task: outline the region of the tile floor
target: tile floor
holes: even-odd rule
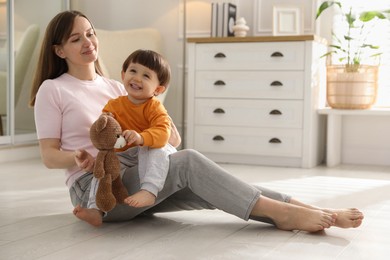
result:
[[[289,193],[305,202],[325,207],[359,207],[365,214],[365,220],[361,228],[344,230],[332,227],[324,232],[314,233],[281,231],[269,225],[252,221],[246,222],[220,211],[198,211],[157,214],[152,217],[138,218],[130,222],[105,224],[100,228],[94,228],[76,219],[71,213],[72,208],[63,179],[62,170],[46,170],[38,158],[15,162],[1,162],[0,167],[0,260],[29,259],[158,259],[361,259],[388,259],[390,252],[390,167],[341,166],[334,168],[319,167],[312,169],[282,168],[239,165],[222,165],[243,180]]]

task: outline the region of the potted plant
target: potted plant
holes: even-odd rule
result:
[[[342,109],[366,109],[371,107],[375,102],[377,94],[378,62],[377,65],[367,65],[366,59],[375,59],[379,60],[381,53],[377,44],[373,44],[375,40],[369,35],[375,28],[375,24],[380,20],[389,19],[390,10],[381,11],[371,10],[356,13],[351,6],[347,11],[343,10],[342,4],[338,1],[324,1],[319,7],[317,11],[316,19],[318,19],[324,11],[335,5],[341,12],[342,17],[347,26],[346,34],[340,36],[333,33],[334,42],[329,45],[330,51],[323,55],[325,57],[337,54],[339,65],[332,64],[327,67],[327,100],[330,107]]]

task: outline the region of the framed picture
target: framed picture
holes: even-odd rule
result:
[[[276,36],[279,35],[302,35],[304,30],[303,25],[303,8],[298,6],[283,6],[275,5],[273,8],[273,23],[272,34]]]
[[[254,36],[261,36],[272,35],[273,29],[273,7],[277,5],[280,6],[284,5],[285,6],[302,6],[302,11],[301,16],[303,19],[304,30],[303,34],[315,34],[319,33],[319,21],[316,21],[315,18],[316,12],[319,5],[320,0],[253,0],[253,11],[254,9],[253,18],[253,23],[252,32]]]

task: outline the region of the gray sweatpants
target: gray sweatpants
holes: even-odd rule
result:
[[[108,222],[129,220],[142,213],[150,213],[202,209],[219,209],[245,220],[250,218],[269,223],[273,223],[270,219],[264,218],[252,218],[250,214],[257,200],[263,196],[281,201],[290,202],[290,197],[284,194],[260,187],[248,184],[231,175],[224,169],[195,150],[188,149],[182,150],[170,155],[170,165],[169,170],[164,187],[158,194],[155,205],[144,208],[135,208],[122,204],[118,205],[105,216],[103,221]],[[85,174],[74,183],[70,190],[71,199],[74,206],[79,205],[86,207],[89,196],[90,183],[92,179],[92,174]],[[130,167],[123,173],[122,180],[130,195],[136,193],[140,188],[139,176],[137,167]]]

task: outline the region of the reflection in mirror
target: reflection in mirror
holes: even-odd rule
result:
[[[7,76],[8,72],[7,65],[8,60],[7,43],[7,5],[6,1],[2,0],[0,2],[0,136],[8,135],[7,126],[7,94],[8,96],[7,89]]]
[[[35,50],[37,50],[38,41],[40,33],[40,27],[37,22],[42,14],[39,7],[42,6],[35,1],[22,0],[14,1],[14,70],[15,74],[14,81],[14,93],[15,123],[14,127],[15,135],[26,134],[35,132],[35,128],[33,114],[33,110],[28,107],[28,98],[30,91],[31,83],[34,71],[34,66],[36,63],[35,54]]]
[[[33,111],[28,105],[31,83],[37,62],[39,49],[42,37],[48,22],[59,12],[65,9],[69,6],[69,0],[20,0],[14,1],[0,0],[0,113],[1,117],[0,124],[0,144],[13,144],[34,141],[36,140],[35,127]],[[46,9],[42,13],[42,7]],[[13,65],[12,70],[9,64]],[[11,97],[14,99],[7,99]]]
[[[66,1],[60,0],[19,0],[14,2],[14,50],[15,54],[14,59],[14,69],[15,73],[14,82],[14,124],[15,142],[20,142],[36,140],[36,134],[33,110],[28,105],[30,94],[31,85],[37,62],[42,38],[47,25],[52,18],[59,12],[64,10]],[[45,12],[42,12],[43,5],[45,8]]]

